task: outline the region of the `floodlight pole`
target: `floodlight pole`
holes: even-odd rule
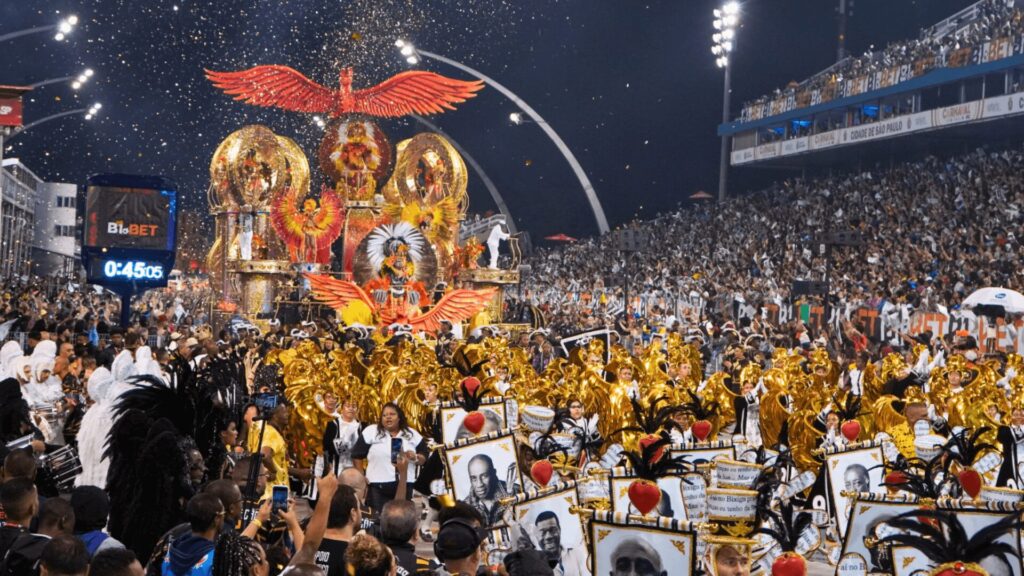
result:
[[[717,202],[724,202],[727,197],[727,185],[729,161],[729,143],[730,139],[727,134],[723,134],[721,139],[720,156],[719,185]],[[731,57],[728,57],[724,67],[724,81],[722,115],[722,125],[727,124],[730,120],[731,80]]]
[[[46,122],[75,114],[88,113],[90,109],[84,108],[79,108],[54,114],[34,121],[15,130],[13,132],[7,139],[12,139],[31,128]]]
[[[37,33],[45,32],[58,29],[59,24],[49,24],[51,25],[46,25],[29,28],[18,31],[0,35],[0,42],[14,39],[19,37]]]
[[[37,82],[29,85],[28,87],[33,89],[48,85],[70,80],[76,78],[76,76],[62,76],[64,77],[53,78]]]

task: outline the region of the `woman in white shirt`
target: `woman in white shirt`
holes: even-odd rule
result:
[[[362,431],[352,452],[353,460],[366,459],[365,473],[369,486],[366,504],[375,512],[379,512],[385,503],[396,498],[398,485],[397,471],[393,463],[392,450],[392,440],[401,440],[401,451],[411,462],[415,462],[416,466],[409,466],[406,493],[400,496],[405,499],[411,499],[411,490],[419,466],[425,463],[429,450],[423,437],[419,432],[409,427],[405,414],[397,404],[390,402],[383,405],[379,423],[368,426]]]

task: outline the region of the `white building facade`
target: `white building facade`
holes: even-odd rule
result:
[[[0,169],[0,277],[7,278],[14,276],[30,274],[32,246],[34,238],[36,199],[38,193],[44,182],[18,160],[13,158],[3,160]]]
[[[42,276],[56,274],[71,275],[76,273],[80,252],[76,222],[77,215],[76,208],[78,187],[74,184],[47,182],[42,182],[37,189],[35,205],[35,225],[32,255],[32,273]]]

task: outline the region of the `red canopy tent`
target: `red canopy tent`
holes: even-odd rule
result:
[[[711,199],[714,197],[702,190],[693,194],[688,198],[691,200],[704,200]]]
[[[577,239],[562,233],[550,236],[544,238],[546,240],[560,242],[576,242]]]

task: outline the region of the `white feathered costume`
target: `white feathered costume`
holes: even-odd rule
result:
[[[79,454],[82,465],[82,472],[76,480],[76,486],[89,485],[105,489],[109,462],[102,457],[108,433],[113,424],[113,414],[114,402],[110,395],[114,382],[113,374],[106,367],[98,367],[92,373],[87,384],[87,391],[94,404],[88,409],[83,417],[77,438]]]

